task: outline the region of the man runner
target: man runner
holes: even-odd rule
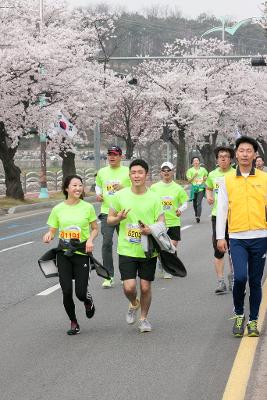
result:
[[[225,175],[225,182],[220,184],[218,196],[218,206],[217,213],[216,230],[218,242],[217,246],[220,252],[226,252],[228,248],[225,236],[226,219],[228,215],[228,226],[231,256],[234,270],[234,281],[233,294],[234,310],[235,314],[233,318],[235,320],[232,332],[235,337],[242,337],[244,334],[245,316],[244,311],[244,302],[246,291],[246,286],[247,280],[249,281],[250,293],[249,300],[250,312],[247,327],[249,337],[255,337],[259,336],[259,331],[257,327],[258,316],[262,295],[262,288],[261,284],[266,257],[267,245],[267,173],[254,168],[254,162],[258,148],[258,144],[252,137],[242,136],[236,140],[236,157],[238,164],[236,173]]]
[[[205,194],[205,180],[207,179],[208,173],[205,168],[200,166],[200,161],[199,157],[193,157],[191,161],[192,167],[187,170],[186,175],[188,181],[191,185],[190,201],[193,201],[193,206],[195,214],[196,222],[199,224],[202,210],[202,201]]]
[[[164,214],[165,218],[165,222],[168,229],[167,233],[172,241],[175,247],[176,247],[181,239],[180,227],[181,223],[180,217],[182,212],[186,210],[187,206],[188,195],[181,185],[178,184],[173,180],[174,176],[174,167],[172,163],[168,162],[164,162],[161,166],[161,181],[151,185],[151,190],[158,194],[161,200]],[[166,279],[171,279],[172,275],[164,271],[163,277]]]
[[[150,230],[148,225],[153,224],[158,221],[164,221],[160,198],[156,194],[146,187],[146,180],[148,173],[148,164],[143,160],[138,159],[131,162],[129,167],[132,186],[121,190],[113,197],[111,206],[108,217],[108,223],[113,225],[120,224],[118,243],[119,267],[125,295],[130,302],[126,318],[127,324],[134,324],[137,317],[137,311],[141,305],[141,317],[139,323],[139,332],[150,332],[152,328],[150,323],[147,318],[151,302],[151,283],[154,279],[157,257],[156,251],[151,258],[146,258],[141,242],[141,236],[150,234]],[[137,274],[140,279],[140,301],[137,295]]]
[[[257,157],[256,155],[255,164],[256,168],[262,171],[264,171],[264,160],[262,156],[258,155]]]
[[[231,173],[234,173],[235,169],[231,166],[231,162],[234,157],[234,150],[229,147],[220,146],[216,148],[214,152],[216,158],[217,168],[210,172],[206,181],[206,195],[207,201],[209,205],[213,205],[211,221],[212,221],[212,239],[214,251],[215,265],[215,269],[217,277],[218,283],[217,287],[215,291],[217,295],[226,293],[227,289],[224,279],[224,252],[220,252],[217,247],[216,232],[217,199],[220,182],[223,181],[223,177]],[[230,256],[229,261],[230,270],[228,276],[229,286],[229,290],[232,291],[233,281],[233,277],[232,266]],[[228,232],[227,231],[228,227],[226,226],[225,238],[229,244]]]
[[[107,225],[107,219],[110,203],[115,193],[124,187],[130,186],[129,171],[128,167],[125,166],[121,166],[122,152],[121,148],[118,146],[112,146],[108,148],[107,155],[109,165],[99,170],[96,177],[95,186],[95,190],[97,195],[96,200],[102,202],[101,207],[101,213],[99,216],[101,223],[101,232],[103,237],[102,248],[102,253],[103,265],[108,271],[111,277],[110,280],[105,279],[102,285],[103,288],[110,288],[114,283],[114,268],[112,251],[113,239],[113,235],[116,228],[117,234],[119,229],[119,224],[113,225]]]

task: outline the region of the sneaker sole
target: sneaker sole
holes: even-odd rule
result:
[[[134,325],[136,323],[137,319],[132,322],[128,322],[126,319],[127,324],[130,325]]]
[[[148,333],[152,331],[152,329],[148,330],[140,330],[139,328],[139,332],[142,333]]]
[[[219,292],[215,292],[216,295],[220,295],[227,294],[227,290]]]
[[[77,336],[75,335],[80,334],[80,331],[77,332],[73,333],[71,333],[67,332],[67,335],[70,336]]]
[[[243,334],[234,334],[233,332],[233,336],[237,338],[241,338],[245,335]]]
[[[249,337],[259,337],[260,335],[256,333],[252,333],[247,335]]]

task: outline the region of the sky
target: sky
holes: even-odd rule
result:
[[[105,3],[114,6],[122,7],[129,11],[141,11],[154,5],[168,6],[172,9],[177,9],[183,14],[181,15],[188,18],[192,17],[194,18],[204,12],[208,14],[214,15],[217,17],[228,17],[231,19],[238,20],[261,15],[261,11],[263,0],[98,0],[67,0],[74,5],[87,5],[99,3]]]

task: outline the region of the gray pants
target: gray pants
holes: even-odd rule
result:
[[[109,273],[113,278],[114,274],[113,256],[112,252],[113,240],[113,235],[116,228],[117,234],[119,233],[119,224],[117,225],[108,225],[107,222],[107,214],[100,214],[98,218],[100,219],[101,223],[101,233],[103,237],[102,248],[102,255],[103,265],[108,271]]]

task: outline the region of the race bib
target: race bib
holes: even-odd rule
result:
[[[73,239],[80,240],[81,236],[81,230],[79,227],[75,226],[70,226],[61,230],[59,234],[59,238],[63,240],[69,240]]]
[[[203,177],[196,177],[194,180],[197,185],[201,185],[203,182]]]
[[[173,197],[169,196],[163,196],[165,197],[161,197],[163,210],[165,211],[167,210],[171,210],[173,206]]]
[[[114,185],[119,184],[121,183],[118,181],[109,181],[105,183],[106,190],[106,194],[110,195],[114,195],[115,193],[115,189]]]
[[[138,224],[128,224],[126,227],[126,239],[131,243],[141,243],[141,232],[140,228]]]

